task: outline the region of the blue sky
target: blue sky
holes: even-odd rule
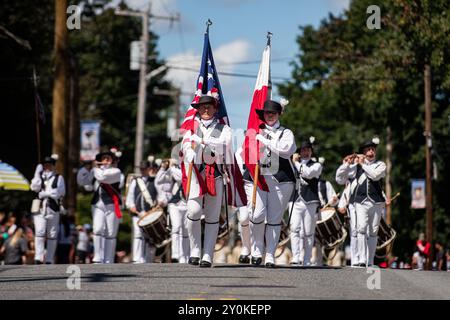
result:
[[[210,39],[232,128],[245,128],[256,78],[235,77],[220,75],[220,72],[247,74],[256,76],[266,40],[266,31],[272,31],[272,58],[271,71],[273,82],[281,81],[275,77],[290,78],[292,68],[289,64],[295,57],[299,50],[295,40],[299,33],[299,25],[310,25],[317,26],[330,12],[338,14],[348,7],[350,0],[242,0],[134,0],[126,0],[127,4],[134,9],[143,10],[151,2],[153,15],[166,15],[180,13],[181,21],[172,25],[167,21],[151,19],[151,30],[160,36],[158,47],[161,57],[175,67],[198,69],[203,43],[203,36],[207,19],[211,19],[214,23],[210,28]],[[186,93],[182,97],[182,103],[186,106],[192,99],[197,77],[196,72],[170,68],[167,77]],[[273,99],[279,101],[279,97],[274,89]],[[241,63],[256,61],[256,63]]]

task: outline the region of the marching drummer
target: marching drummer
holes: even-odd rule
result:
[[[187,206],[181,182],[182,182],[182,173],[177,161],[178,160],[172,159],[162,161],[161,167],[156,176],[155,181],[156,187],[160,189],[163,196],[159,201],[164,201],[167,205],[167,209],[170,217],[171,229],[171,262],[187,263],[189,258],[190,245],[186,219]]]
[[[321,210],[325,210],[327,208],[332,208],[337,205],[339,200],[334,189],[332,185],[329,181],[323,179],[321,174],[318,183],[318,192],[320,203],[320,209],[317,213],[316,217],[316,221],[322,220],[321,214]],[[316,250],[315,261],[315,266],[322,266],[323,262],[322,249],[320,243],[316,242],[315,245]],[[319,157],[318,161],[323,167],[325,160],[323,157]]]
[[[94,252],[93,263],[114,263],[116,243],[116,238],[122,215],[120,207],[122,202],[120,192],[121,176],[121,172],[116,163],[118,159],[114,151],[105,151],[96,155],[94,164],[92,170],[80,170],[77,179],[78,184],[86,189],[86,186],[91,185],[94,192],[93,198],[91,204],[92,204],[94,244]]]
[[[194,161],[192,175],[196,180],[191,182],[191,190],[195,188],[198,192],[189,192],[187,202],[187,224],[190,241],[190,253],[189,264],[205,267],[212,267],[214,248],[216,243],[219,227],[219,219],[224,192],[223,178],[220,170],[225,161],[226,150],[231,150],[231,143],[232,135],[231,128],[227,125],[219,123],[217,118],[218,102],[213,96],[203,95],[197,103],[192,103],[192,107],[198,110],[195,116],[198,121],[198,128],[193,134],[189,130],[183,138],[182,149],[183,159],[185,167]],[[200,255],[202,251],[201,234],[201,219],[202,213],[205,217],[205,227],[203,247],[203,255],[200,262]]]
[[[296,167],[299,177],[299,195],[293,204],[293,208],[290,227],[290,235],[293,258],[291,264],[296,265],[302,265],[307,266],[311,264],[312,248],[313,250],[316,221],[316,214],[320,203],[318,183],[322,170],[322,165],[318,162],[312,160],[314,137],[310,137],[309,140],[302,142],[300,149],[300,162],[296,162]],[[303,247],[304,253],[303,259],[301,259],[301,251]]]
[[[356,185],[352,197],[355,205],[357,234],[358,258],[358,267],[364,267],[373,265],[377,242],[379,224],[386,200],[383,194],[381,179],[385,177],[386,173],[386,167],[385,163],[376,159],[376,149],[379,143],[379,139],[375,137],[371,140],[364,142],[360,147],[361,154],[353,156],[356,166],[350,167],[350,163],[344,163],[341,167],[341,176],[350,179],[355,177]]]
[[[132,222],[133,228],[132,237],[132,246],[133,262],[135,264],[148,262],[148,246],[138,225],[138,220],[148,211],[156,205],[157,193],[154,181],[155,177],[150,177],[150,171],[156,166],[154,162],[146,161],[142,161],[140,164],[140,168],[141,176],[133,179],[130,184],[126,199],[126,206],[132,215]]]
[[[39,203],[39,208],[35,208],[36,210],[33,217],[35,228],[35,264],[42,264],[44,259],[45,241],[47,245],[45,259],[45,264],[50,264],[54,263],[54,256],[57,245],[57,238],[59,222],[60,206],[60,202],[65,194],[65,185],[64,178],[55,172],[55,166],[58,156],[54,155],[45,158],[42,164],[38,164],[35,171],[34,177],[31,182],[31,190],[38,193],[38,197],[40,201],[33,203]]]
[[[259,117],[264,123],[256,137],[263,147],[263,156],[260,160],[261,173],[268,187],[269,193],[257,187],[255,207],[252,211],[252,201],[247,201],[250,213],[251,262],[254,266],[262,263],[262,256],[265,252],[265,266],[269,268],[275,267],[275,255],[280,235],[282,223],[282,217],[294,190],[296,180],[291,157],[296,150],[295,138],[291,130],[280,125],[279,118],[283,110],[282,104],[272,100],[266,100],[262,109],[255,109]],[[247,168],[244,173],[245,189],[248,199],[252,199],[254,184],[250,173]],[[264,249],[264,239],[267,243]]]

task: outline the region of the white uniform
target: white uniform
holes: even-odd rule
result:
[[[45,257],[45,263],[54,263],[54,257],[57,245],[57,239],[59,223],[59,203],[65,194],[65,185],[64,178],[59,174],[55,182],[56,172],[42,172],[42,165],[38,165],[34,177],[31,182],[31,190],[38,193],[38,196],[42,201],[39,213],[34,215],[33,217],[35,228],[35,261],[40,261],[41,263],[44,259],[45,247],[45,242],[47,242],[47,249]]]
[[[82,167],[77,178],[78,184],[82,186],[86,189],[86,186],[91,185],[94,192],[94,197],[92,203],[93,225],[93,235],[94,252],[93,263],[114,263],[116,243],[116,237],[121,219],[116,216],[115,207],[111,198],[101,184],[110,185],[115,185],[115,192],[119,193],[122,177],[120,169],[113,167],[104,167],[102,168],[94,168],[88,173]],[[120,193],[118,195],[120,200]],[[94,178],[94,184],[92,182]]]
[[[265,264],[270,263],[275,265],[275,260],[274,256],[279,240],[281,225],[283,214],[292,195],[295,185],[295,176],[290,158],[295,152],[296,148],[295,139],[292,131],[281,126],[278,121],[271,127],[266,125],[263,131],[262,137],[257,138],[265,147],[265,155],[261,160],[261,173],[264,177],[270,192],[263,191],[258,186],[256,194],[256,204],[254,212],[252,212],[253,182],[248,170],[244,173],[245,189],[248,201],[248,208],[250,224],[251,254],[253,258],[261,258],[265,252]],[[266,247],[264,249],[264,239],[266,243]]]
[[[328,207],[335,207],[338,203],[338,199],[333,200],[334,197],[336,197],[336,193],[332,185],[329,181],[319,180],[319,194],[320,204],[322,208],[328,204]],[[316,255],[311,261],[312,264],[316,266],[323,266],[323,260],[322,247],[319,242],[315,242],[316,251]],[[319,209],[316,216],[316,221],[322,220],[321,212]],[[322,194],[322,183],[325,183],[326,197]]]
[[[338,209],[347,208],[350,224],[349,228],[350,234],[350,242],[351,264],[352,266],[356,266],[359,262],[358,249],[358,241],[357,223],[355,207],[353,202],[349,202],[356,186],[356,180],[349,181],[346,176],[346,166],[342,167],[342,164],[338,169],[336,173],[336,182],[341,185],[345,184],[346,186],[340,199],[338,205]]]
[[[156,175],[155,182],[159,195],[160,189],[163,197],[158,197],[159,201],[163,201],[166,203],[170,218],[171,226],[171,236],[172,240],[171,245],[171,253],[172,259],[176,259],[180,263],[187,263],[189,258],[190,249],[189,234],[188,234],[186,217],[187,207],[186,201],[182,195],[182,188],[181,183],[182,177],[182,173],[180,168],[173,166],[165,170],[160,169]]]
[[[311,264],[312,251],[314,243],[316,220],[316,215],[320,202],[318,191],[318,180],[322,171],[322,166],[319,162],[314,162],[310,159],[302,159],[301,162],[296,162],[295,165],[300,177],[299,195],[294,203],[294,208],[292,213],[290,229],[291,228],[290,236],[293,258],[292,262],[296,263],[300,263],[307,266]],[[302,246],[304,251],[303,259],[301,259],[301,252]]]
[[[202,213],[205,217],[205,226],[202,261],[213,263],[214,248],[216,243],[218,233],[221,208],[224,199],[223,195],[224,187],[221,175],[217,173],[217,168],[216,166],[215,183],[215,197],[207,193],[202,196],[193,196],[191,192],[187,201],[187,223],[190,241],[190,256],[200,258],[201,253],[201,221]],[[202,160],[204,166],[205,162],[211,163],[220,163],[219,166],[225,162],[223,157],[231,146],[232,133],[230,127],[226,125],[218,126],[217,119],[206,121],[200,119],[198,134],[203,136],[204,145],[198,150],[198,154],[192,149],[191,142],[184,142],[182,146],[183,154],[189,157],[189,154],[195,153],[197,159],[202,159],[202,153],[204,148],[209,147],[214,154],[207,153],[203,154],[205,158]],[[183,140],[192,140],[191,132],[189,130],[186,134]],[[202,178],[205,179],[205,169],[200,168]],[[221,131],[215,128],[223,127]]]
[[[138,225],[138,220],[156,203],[157,195],[156,189],[151,188],[149,184],[153,183],[152,178],[148,177],[139,177],[146,185],[152,199],[152,203],[147,203],[140,190],[136,178],[131,181],[126,198],[126,207],[130,209],[135,207],[139,213],[138,215],[132,214],[132,247],[133,263],[145,263],[152,262],[154,248],[150,248],[149,244],[145,240],[141,229]]]
[[[385,177],[386,171],[386,166],[384,162],[380,161],[372,161],[370,162],[366,160],[364,164],[352,166],[345,164],[341,165],[341,176],[346,177],[350,179],[355,178],[356,182],[353,198],[355,204],[356,218],[356,225],[358,241],[358,264],[373,265],[377,242],[379,224],[382,214],[384,208],[385,200],[381,187],[380,180]]]
[[[240,255],[242,256],[246,256],[250,255],[251,251],[250,233],[249,222],[249,215],[248,206],[242,206],[238,208],[237,217],[238,215],[239,226],[242,244]],[[235,154],[236,161],[242,174],[244,174],[244,165],[243,160],[241,155],[243,148],[239,147]]]

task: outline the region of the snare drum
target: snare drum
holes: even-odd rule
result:
[[[166,245],[170,240],[170,233],[167,227],[167,222],[165,214],[162,208],[156,207],[148,212],[139,219],[137,223],[143,232],[145,239],[152,245],[159,247]]]
[[[339,216],[338,212],[333,208],[327,208],[320,211],[320,218],[317,222],[315,231],[316,239],[323,247],[325,249],[330,249],[335,247],[343,242],[347,236],[347,232],[344,227]]]

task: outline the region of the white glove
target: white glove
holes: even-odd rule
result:
[[[39,199],[49,198],[47,197],[49,197],[49,193],[45,191],[40,191],[38,195]]]
[[[256,140],[260,141],[262,144],[267,145],[271,142],[260,134],[257,134],[255,138],[256,138]]]
[[[42,164],[38,164],[35,171],[35,176],[40,176],[43,171],[43,166]]]
[[[193,149],[189,148],[186,152],[185,158],[185,162],[191,163],[189,162],[191,162],[195,159],[196,155],[195,151]]]
[[[91,185],[85,185],[83,186],[85,190],[85,191],[89,192],[93,191],[94,187]]]
[[[202,142],[202,138],[201,138],[197,135],[196,134],[192,134],[189,139],[190,139],[191,142],[196,142],[194,143],[201,144]]]

